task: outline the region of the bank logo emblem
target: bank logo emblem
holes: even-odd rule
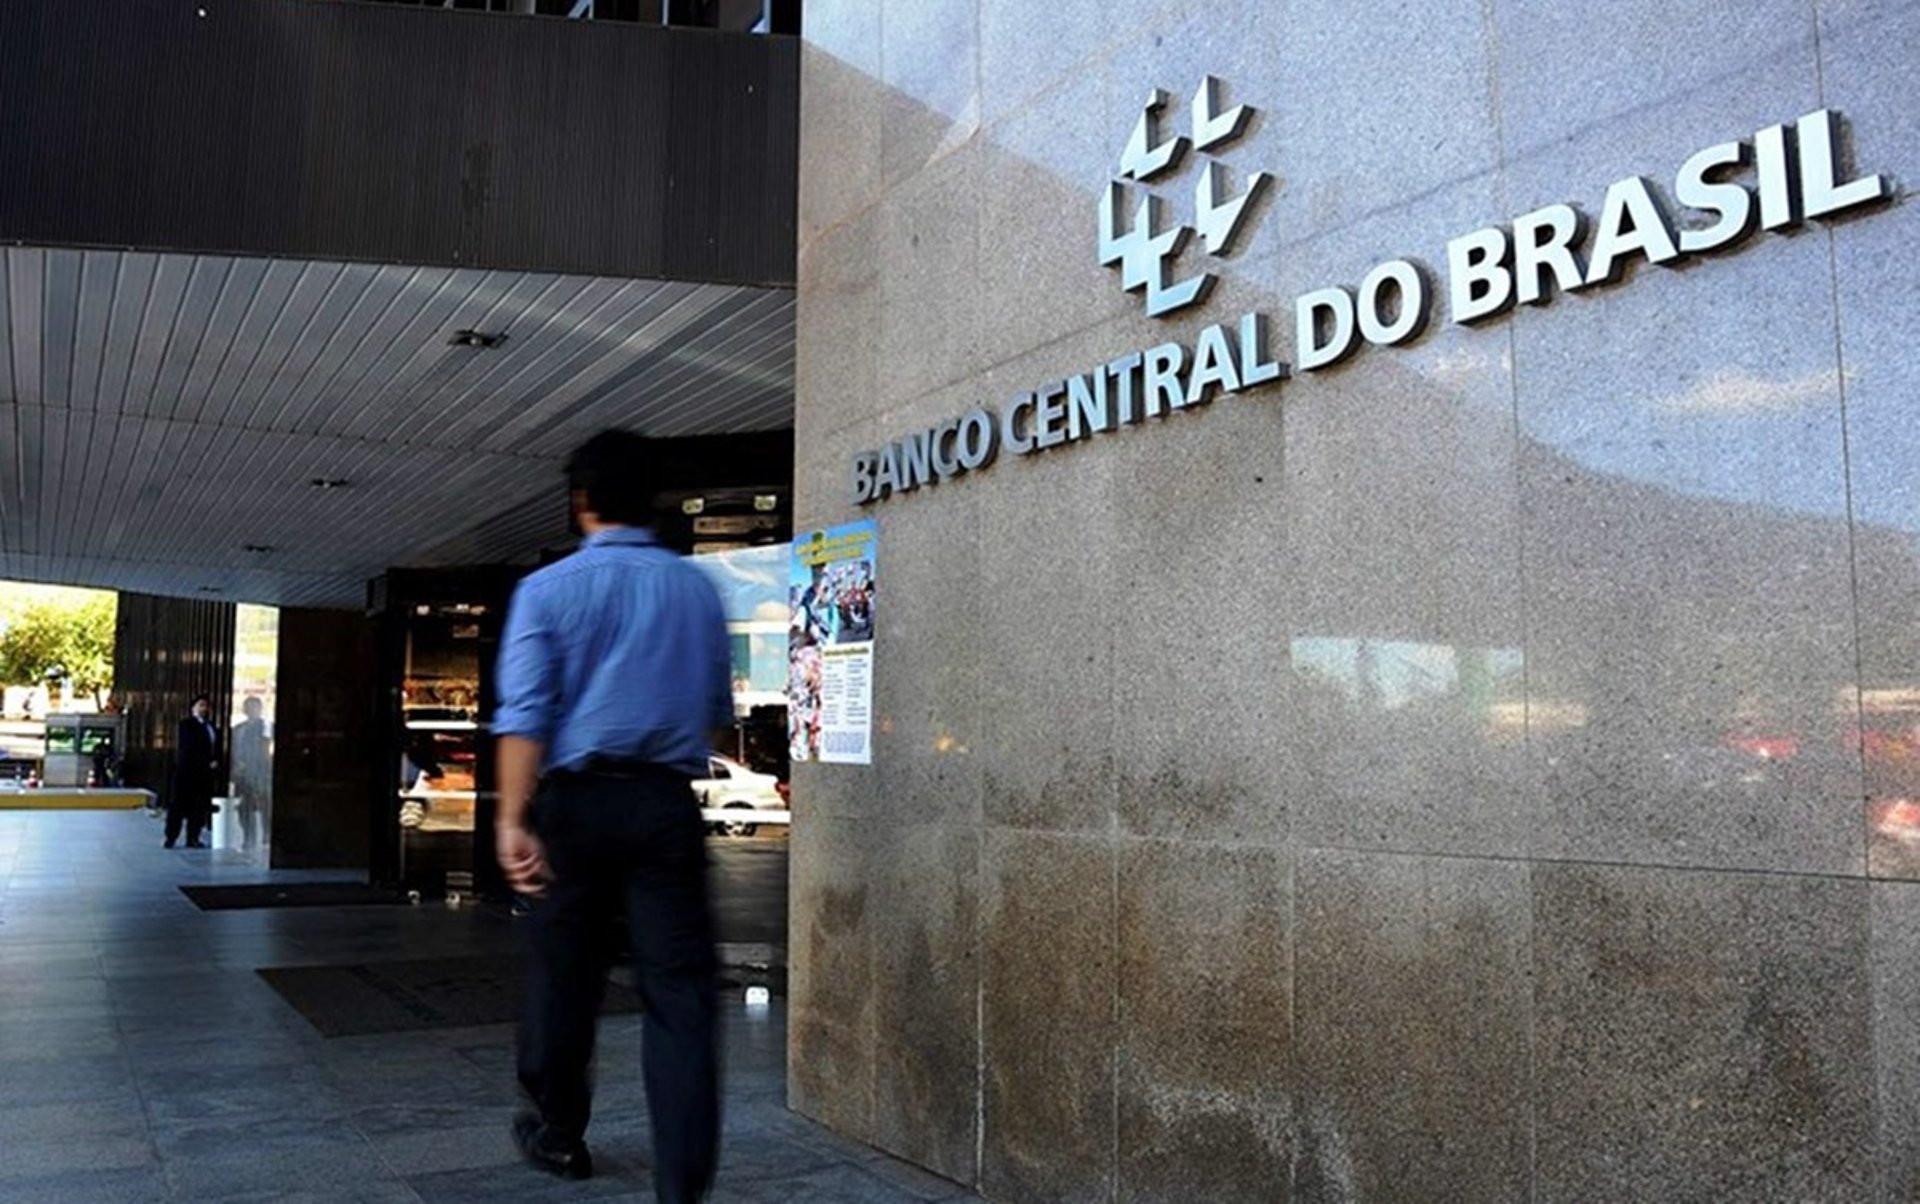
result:
[[[1126,291],[1143,291],[1149,316],[1162,317],[1205,300],[1216,277],[1207,272],[1169,283],[1173,262],[1182,255],[1192,237],[1198,234],[1209,256],[1224,257],[1232,250],[1255,202],[1272,181],[1270,173],[1257,171],[1238,195],[1231,195],[1231,169],[1210,154],[1233,144],[1244,134],[1255,109],[1243,104],[1221,111],[1221,81],[1207,75],[1192,100],[1190,133],[1162,140],[1159,133],[1160,117],[1170,102],[1167,92],[1157,88],[1149,95],[1120,159],[1118,179],[1110,180],[1099,202],[1099,252],[1101,265],[1119,268]],[[1143,186],[1181,168],[1191,151],[1204,158],[1194,193],[1192,224],[1168,225],[1166,200],[1145,188],[1128,224],[1123,219],[1129,200],[1128,180]]]

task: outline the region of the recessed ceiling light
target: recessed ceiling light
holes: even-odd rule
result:
[[[309,483],[314,488],[326,490],[345,488],[351,486],[351,481],[344,478],[338,478],[316,477],[311,479]]]
[[[243,551],[253,554],[258,554],[262,555],[272,553],[275,549],[269,545],[249,543],[242,545]]]
[[[463,329],[455,332],[450,341],[450,345],[480,349],[495,349],[506,341],[508,336],[503,332],[484,332],[472,329]]]

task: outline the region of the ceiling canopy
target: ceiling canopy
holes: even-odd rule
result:
[[[291,605],[359,606],[367,580],[391,566],[434,564],[469,531],[487,526],[489,551],[503,558],[535,554],[565,518],[560,466],[574,444],[611,425],[667,436],[776,430],[792,425],[794,304],[790,289],[519,272],[205,255],[7,247],[0,259],[0,577]],[[499,522],[523,510],[535,521]]]

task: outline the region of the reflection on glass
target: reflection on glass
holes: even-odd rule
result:
[[[1339,692],[1351,703],[1373,710],[1397,711],[1452,698],[1498,725],[1516,719],[1511,707],[1521,701],[1519,691],[1524,658],[1520,649],[1484,649],[1386,639],[1307,637],[1292,641],[1292,660],[1296,673]]]
[[[727,619],[734,657],[734,682],[737,712],[745,715],[754,705],[784,704],[787,669],[787,629],[789,616],[785,585],[791,546],[790,542],[693,556],[691,561],[706,572],[720,594]]]
[[[470,842],[476,820],[480,717],[481,628],[472,606],[436,607],[420,607],[407,633],[403,693],[403,735],[397,785],[401,824],[408,851],[417,852],[437,834],[456,834],[455,843]]]
[[[752,769],[785,783],[789,775],[786,723],[789,613],[786,586],[792,544],[782,543],[693,555],[692,562],[708,574],[720,596],[728,625],[733,658],[733,689],[735,712],[739,722],[735,748],[722,750]]]
[[[224,825],[216,834],[216,842],[262,861],[270,854],[273,798],[273,728],[275,713],[278,658],[279,616],[277,608],[242,604],[236,611],[236,643],[232,697],[235,705],[230,721],[231,813],[220,817]]]
[[[1314,737],[1301,747],[1295,762],[1305,789],[1334,806],[1316,820],[1333,839],[1441,847],[1458,839],[1455,816],[1468,820],[1465,831],[1478,831],[1470,817],[1477,811],[1509,812],[1526,730],[1524,659],[1519,649],[1364,636],[1313,636],[1293,639],[1290,647],[1293,670],[1290,689],[1293,719]]]
[[[1910,878],[1920,863],[1920,690],[1902,687],[1868,688],[1860,694],[1861,728],[1859,736],[1872,801],[1869,818],[1873,840],[1873,872]]]

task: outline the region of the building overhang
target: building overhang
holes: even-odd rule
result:
[[[293,0],[125,3],[120,0],[15,0],[0,8],[0,332],[0,576],[290,605],[359,606],[367,580],[389,567],[443,564],[449,555],[530,558],[566,530],[560,466],[571,446],[605,426],[678,437],[781,430],[792,425],[797,42],[789,38]]]

